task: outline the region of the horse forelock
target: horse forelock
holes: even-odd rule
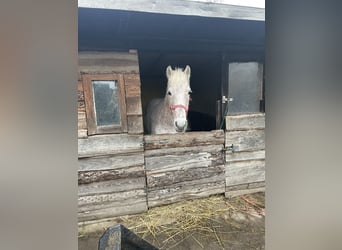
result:
[[[182,68],[175,68],[177,69],[173,70],[168,80],[168,86],[178,87],[183,86],[189,86],[189,79],[185,72],[184,72]]]

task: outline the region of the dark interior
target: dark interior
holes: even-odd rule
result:
[[[190,64],[191,70],[192,101],[190,104],[189,119],[193,131],[205,130],[211,130],[216,128],[216,100],[220,99],[222,84],[226,84],[224,69],[228,61],[255,61],[264,62],[264,43],[265,29],[264,22],[232,19],[202,17],[161,14],[126,11],[95,9],[79,8],[79,51],[113,51],[134,49],[138,50],[142,95],[143,110],[151,98],[160,97],[165,94],[166,82],[165,70],[168,65],[175,67],[184,67]]]

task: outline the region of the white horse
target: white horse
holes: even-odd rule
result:
[[[146,124],[147,132],[153,134],[159,134],[183,132],[187,130],[188,125],[187,116],[191,92],[190,83],[190,75],[191,71],[190,66],[187,65],[185,69],[177,68],[174,71],[169,65],[166,70],[166,75],[168,79],[166,93],[164,99],[154,99],[148,104],[146,119]]]

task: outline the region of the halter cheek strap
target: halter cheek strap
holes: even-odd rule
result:
[[[181,104],[177,104],[175,105],[171,105],[170,108],[172,110],[174,110],[178,108],[182,108],[183,109],[187,112],[188,112],[188,107],[185,106]]]

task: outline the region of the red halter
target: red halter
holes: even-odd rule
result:
[[[177,104],[175,105],[171,105],[170,108],[172,110],[174,110],[178,108],[182,108],[183,109],[187,112],[188,112],[188,107],[185,106],[181,104]]]

